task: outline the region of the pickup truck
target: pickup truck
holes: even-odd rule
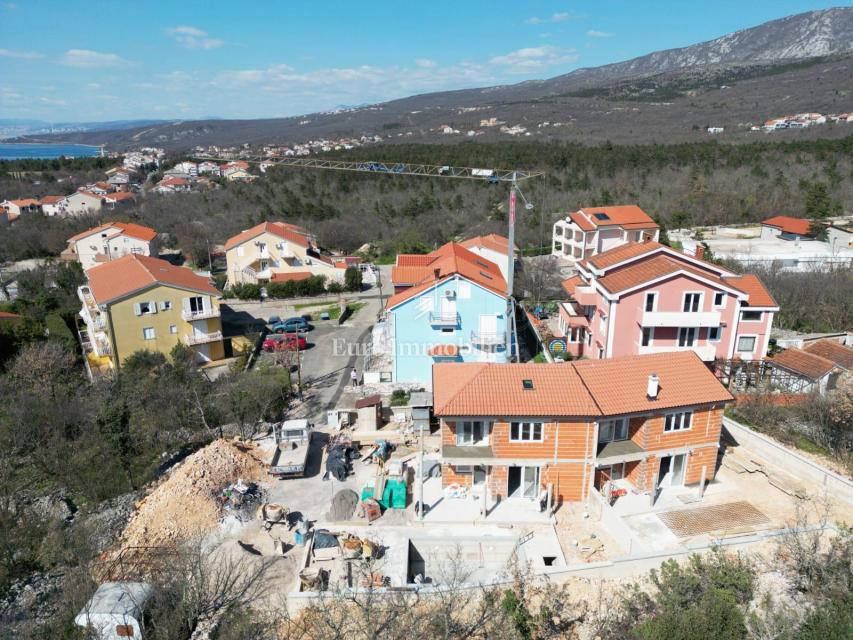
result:
[[[279,478],[300,477],[304,475],[310,447],[313,426],[305,419],[298,419],[294,420],[288,420],[273,426],[273,431],[276,444],[276,448],[269,469],[269,474]]]

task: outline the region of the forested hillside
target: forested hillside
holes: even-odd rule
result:
[[[635,202],[668,227],[756,221],[775,214],[823,216],[841,212],[844,203],[853,202],[853,136],[844,139],[726,145],[712,142],[674,145],[597,146],[528,142],[485,144],[388,146],[339,154],[351,159],[543,170],[547,175],[526,182],[522,188],[536,210],[523,213],[517,237],[522,248],[550,244],[551,224],[563,212],[585,206]],[[473,181],[277,168],[250,184],[225,184],[219,189],[203,193],[167,196],[147,195],[133,208],[103,213],[101,219],[128,218],[169,234],[171,244],[203,264],[209,245],[222,244],[229,236],[264,219],[284,219],[310,227],[326,247],[352,252],[365,243],[374,243],[383,254],[425,249],[460,235],[505,230],[507,187]],[[37,217],[26,217],[0,232],[0,259],[6,260],[59,254],[71,234],[92,224],[95,220],[62,220]],[[9,179],[0,174],[0,198],[26,196],[29,186]],[[58,174],[46,163],[47,174],[32,174],[43,182]]]

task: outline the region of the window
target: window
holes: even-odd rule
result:
[[[756,342],[756,337],[752,336],[742,336],[738,338],[737,345],[737,351],[741,353],[751,353],[754,351]]]
[[[448,334],[452,334],[454,333],[454,329],[451,327],[443,327],[445,328],[441,328],[441,332],[444,333]]]
[[[140,302],[135,304],[135,311],[136,315],[145,315],[157,313],[157,302],[145,301],[147,302]]]
[[[603,421],[599,424],[599,434],[598,439],[599,443],[603,443],[620,440],[626,440],[628,436],[628,425],[626,419],[614,419]]]
[[[470,465],[455,465],[454,469],[457,474],[463,475],[467,475],[473,473],[473,467]]]
[[[680,327],[678,335],[678,347],[690,347],[694,346],[696,335],[696,328],[692,327]]]
[[[642,330],[641,342],[641,346],[649,346],[652,341],[654,333],[654,328],[650,327],[643,327]]]
[[[685,293],[684,295],[683,312],[695,312],[699,311],[700,307],[701,299],[701,293]]]
[[[651,312],[655,310],[657,295],[656,293],[647,293],[645,299],[645,312]]]
[[[667,414],[665,418],[664,432],[680,431],[689,429],[692,425],[692,411],[686,411],[688,412],[683,412]]]
[[[531,422],[512,422],[510,430],[510,441],[517,442],[541,442],[543,439],[543,424]]]
[[[486,442],[489,430],[488,424],[481,421],[459,421],[456,426],[456,445],[474,445]]]
[[[177,326],[173,324],[169,326],[169,333],[172,334],[177,334]]]
[[[171,310],[172,306],[172,304],[170,300],[165,300],[167,301],[161,301],[160,304],[160,310],[162,311],[166,311]]]
[[[725,307],[725,294],[722,292],[715,292],[714,295],[713,307]]]
[[[762,317],[762,312],[758,311],[741,311],[741,321],[761,321]]]
[[[636,232],[636,240],[637,242],[641,242],[643,239],[643,233],[645,233],[641,230]]]
[[[564,235],[563,234],[563,228],[560,226],[556,226],[555,229],[555,235],[560,236]]]
[[[144,327],[143,330],[143,340],[151,340],[155,339],[155,331],[153,327]]]
[[[718,327],[708,327],[708,342],[719,342],[721,334],[721,329],[718,325]]]

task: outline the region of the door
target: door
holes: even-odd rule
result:
[[[508,473],[508,488],[507,493],[508,497],[519,497],[529,499],[534,499],[538,496],[539,490],[539,475],[540,471],[539,467],[531,466],[523,466],[521,467],[510,467]]]
[[[681,454],[679,455],[673,456],[672,462],[670,486],[683,486],[686,463],[686,454]]]
[[[456,314],[456,300],[448,297],[442,297],[440,306],[441,316],[443,320],[455,322]]]
[[[669,486],[670,476],[670,472],[672,461],[672,456],[665,456],[661,458],[658,477],[658,487]]]

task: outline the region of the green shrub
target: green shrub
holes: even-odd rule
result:
[[[346,269],[345,273],[344,286],[347,291],[356,292],[360,291],[362,286],[362,272],[356,267],[351,266]]]
[[[77,352],[77,340],[65,321],[58,313],[50,313],[45,316],[45,325],[49,339],[58,340],[64,344],[70,351]]]

